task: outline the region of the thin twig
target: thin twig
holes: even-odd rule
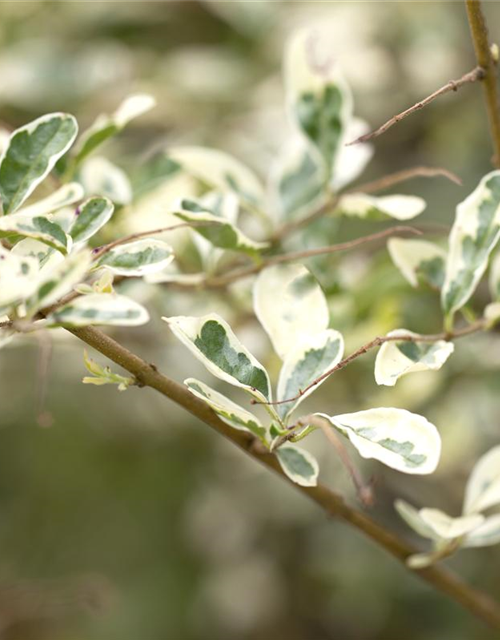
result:
[[[362,194],[376,193],[391,188],[396,185],[411,179],[421,177],[436,177],[441,176],[446,178],[457,185],[462,186],[462,181],[456,174],[444,168],[438,167],[417,166],[412,168],[402,170],[382,177],[371,182],[365,183],[348,190],[347,193],[364,193]]]
[[[478,66],[464,75],[460,78],[456,80],[452,80],[422,100],[418,102],[402,112],[394,116],[377,129],[359,137],[346,145],[348,146],[368,141],[380,136],[393,126],[410,115],[423,108],[432,102],[437,98],[452,91],[456,91],[463,86],[467,84],[472,83],[485,78],[485,70],[482,66]]]
[[[293,483],[282,471],[275,455],[263,451],[258,447],[254,447],[254,438],[247,432],[232,429],[217,416],[206,403],[194,396],[183,386],[159,372],[156,367],[148,363],[97,329],[89,327],[69,329],[72,334],[101,353],[136,377],[143,385],[151,387],[178,404],[243,450],[251,457],[279,475],[283,480],[316,503],[328,514],[342,520],[358,530],[406,566],[406,559],[417,551],[362,512],[347,505],[341,496],[321,484],[314,487],[302,487]],[[496,629],[500,629],[500,609],[497,603],[486,594],[473,588],[442,566],[432,566],[421,570],[414,570],[414,573],[438,590],[444,593],[475,616]]]
[[[271,257],[251,266],[236,270],[224,275],[216,277],[208,278],[205,283],[208,287],[213,288],[225,287],[235,281],[258,273],[267,267],[279,264],[288,263],[315,257],[352,249],[365,244],[377,241],[396,234],[405,234],[422,235],[422,231],[410,226],[398,225],[378,232],[349,241],[328,246],[306,250],[287,253]]]
[[[491,138],[494,151],[494,159],[493,164],[500,169],[500,105],[496,64],[491,52],[488,36],[488,31],[484,15],[481,8],[480,0],[466,0],[466,7],[470,30],[478,65],[483,71],[483,87],[490,128]]]
[[[251,404],[276,405],[284,404],[298,400],[308,392],[334,373],[342,369],[358,358],[374,348],[378,347],[387,342],[395,341],[406,342],[436,342],[440,340],[444,340],[448,341],[463,337],[486,329],[487,325],[486,320],[482,319],[465,327],[451,332],[443,332],[436,334],[407,334],[379,336],[360,347],[333,367],[326,371],[298,393],[296,396],[278,401],[262,402],[264,401],[251,400]]]

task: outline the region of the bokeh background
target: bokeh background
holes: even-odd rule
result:
[[[83,346],[62,332],[51,345],[46,337],[15,342],[0,355],[0,635],[9,640],[289,640],[485,640],[496,637],[452,603],[423,584],[359,534],[332,520],[184,412],[147,388],[118,393],[115,388],[83,386]],[[240,158],[265,179],[290,130],[284,113],[281,68],[284,42],[295,27],[318,23],[328,27],[335,52],[355,95],[356,113],[374,126],[475,65],[462,2],[221,2],[208,0],[173,2],[0,2],[0,121],[15,127],[52,110],[71,111],[85,127],[101,112],[111,112],[126,95],[139,90],[154,94],[159,105],[105,147],[105,154],[133,179],[154,151],[175,144],[200,144],[221,148]],[[377,502],[372,516],[411,540],[413,535],[392,509],[395,497],[459,514],[466,477],[476,458],[500,440],[500,341],[492,334],[463,340],[443,372],[418,374],[402,379],[395,388],[376,388],[371,353],[329,380],[307,405],[331,414],[377,406],[400,406],[424,415],[439,427],[444,441],[443,461],[432,477],[407,477],[354,457],[365,477],[375,479]],[[463,188],[439,178],[413,180],[397,190],[422,196],[429,202],[421,222],[450,226],[456,206],[490,167],[491,152],[480,87],[471,85],[434,103],[379,138],[362,182],[416,164],[447,167],[463,178]],[[409,289],[381,246],[310,263],[329,296],[332,326],[345,333],[349,350],[380,333],[402,326],[418,331],[439,331],[441,321],[437,296],[431,291]],[[246,283],[225,293],[181,292],[168,285],[133,287],[130,292],[149,306],[154,320],[145,328],[114,332],[117,337],[178,381],[191,374],[214,383],[181,345],[177,345],[159,316],[217,311],[232,321],[240,338],[276,376],[279,364],[251,311]],[[466,551],[447,562],[468,580],[500,598],[500,548]],[[163,207],[190,185],[167,179],[123,211],[120,229],[149,228]],[[289,242],[288,248],[321,245],[376,230],[374,223],[336,223],[327,219]],[[334,451],[316,433],[306,443],[321,461],[322,479],[356,502],[352,486]],[[493,40],[500,37],[500,6],[496,1],[485,4]],[[479,290],[473,304],[480,311],[489,298],[486,288]]]

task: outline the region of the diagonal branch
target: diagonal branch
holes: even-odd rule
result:
[[[277,474],[284,480],[318,505],[329,515],[340,519],[356,529],[403,564],[415,550],[362,512],[349,506],[340,495],[322,485],[314,487],[302,487],[295,484],[284,475],[275,456],[255,445],[254,438],[249,433],[233,429],[220,420],[207,404],[193,395],[183,386],[159,372],[155,366],[148,363],[99,330],[91,327],[68,330],[75,336],[104,355],[136,377],[141,385],[153,388],[182,407],[244,451],[249,456]],[[500,629],[500,609],[495,601],[485,594],[468,585],[443,567],[432,566],[415,572],[423,580],[452,599],[475,616],[496,629]]]
[[[456,80],[452,80],[422,100],[418,102],[402,112],[394,116],[377,129],[366,134],[347,144],[348,146],[368,141],[380,136],[393,126],[410,115],[423,108],[439,97],[452,91],[456,91],[464,85],[478,81],[486,77],[486,71],[481,65],[471,71],[465,74],[460,78]]]

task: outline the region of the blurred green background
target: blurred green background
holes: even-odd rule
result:
[[[55,338],[47,376],[43,373],[50,350],[46,337],[15,342],[0,354],[0,635],[10,640],[483,640],[496,637],[456,606],[419,581],[357,533],[334,521],[154,391],[83,386],[83,346],[62,332]],[[0,121],[15,127],[54,109],[74,112],[83,128],[134,91],[151,92],[159,105],[106,147],[106,155],[133,176],[153,151],[171,144],[201,144],[224,149],[254,168],[264,180],[289,131],[284,112],[281,67],[284,42],[293,28],[316,23],[328,26],[338,59],[355,95],[356,113],[374,126],[475,65],[462,2],[1,2],[0,7]],[[372,353],[329,380],[306,406],[332,414],[375,406],[400,406],[425,415],[440,428],[444,444],[443,461],[432,477],[407,477],[354,456],[364,476],[375,478],[377,499],[372,515],[410,540],[413,535],[392,510],[395,497],[458,514],[468,473],[476,459],[499,439],[500,342],[486,334],[461,341],[445,370],[403,378],[396,388],[376,388]],[[480,87],[466,86],[406,120],[375,142],[375,155],[361,181],[420,164],[446,167],[462,177],[463,188],[438,178],[406,182],[398,191],[423,196],[429,203],[421,222],[451,225],[455,207],[490,168],[491,151]],[[409,289],[381,246],[310,263],[329,296],[332,326],[346,333],[347,351],[380,333],[402,326],[418,331],[437,331],[441,322],[437,295]],[[170,334],[159,316],[217,311],[231,319],[241,340],[276,376],[279,364],[263,332],[250,313],[248,289],[239,285],[228,294],[180,293],[173,288],[132,285],[133,294],[148,304],[154,320],[145,328],[114,332],[115,336],[179,381],[190,375],[210,379]],[[470,582],[500,598],[499,547],[467,551],[448,562]],[[374,224],[325,221],[293,240],[288,247],[311,246],[358,236],[378,228]],[[322,479],[356,502],[351,484],[334,451],[316,434],[306,442],[321,461]],[[127,208],[125,228],[151,228],[151,200]],[[500,35],[500,6],[496,1],[485,4],[493,42]],[[481,311],[488,294],[481,288],[472,303]],[[179,194],[179,184],[164,198]]]

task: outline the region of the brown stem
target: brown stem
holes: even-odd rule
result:
[[[301,251],[291,252],[271,257],[251,266],[236,270],[222,276],[207,279],[205,284],[211,288],[225,287],[235,281],[258,273],[269,266],[292,262],[318,256],[330,254],[355,248],[364,244],[380,240],[393,235],[406,233],[416,235],[422,235],[421,231],[413,227],[408,226],[398,225],[370,235],[357,238],[353,240],[324,247]]]
[[[423,108],[432,102],[437,98],[452,91],[456,91],[466,84],[478,81],[485,77],[485,70],[481,65],[471,71],[465,74],[460,78],[456,80],[452,80],[422,100],[418,102],[402,112],[394,116],[378,128],[362,136],[351,142],[347,143],[347,146],[369,141],[381,135],[393,126],[410,115]]]
[[[349,506],[340,495],[322,485],[314,487],[299,487],[284,475],[275,456],[254,445],[254,439],[249,433],[233,429],[219,419],[206,403],[192,395],[185,387],[160,373],[154,365],[149,364],[97,329],[90,327],[68,330],[74,335],[87,344],[91,346],[136,377],[142,385],[151,387],[175,402],[229,440],[253,458],[279,475],[285,481],[320,506],[327,514],[340,519],[352,526],[403,564],[409,556],[415,553],[415,549],[401,540],[362,512]],[[487,595],[468,585],[452,573],[439,565],[413,572],[438,590],[444,593],[475,616],[496,629],[500,629],[500,611],[496,602]]]
[[[454,173],[444,168],[436,167],[417,166],[412,168],[402,170],[382,177],[373,181],[359,185],[349,190],[348,193],[365,193],[363,194],[376,193],[391,188],[396,185],[411,179],[419,177],[434,177],[441,176],[460,186],[462,185],[461,179]]]
[[[483,85],[486,107],[488,115],[490,129],[491,139],[494,151],[493,165],[500,169],[500,107],[498,87],[498,81],[495,61],[492,55],[488,38],[488,31],[485,18],[481,8],[480,0],[466,0],[466,6],[469,25],[475,51],[477,63],[483,70]]]
[[[485,321],[482,319],[466,327],[450,332],[444,332],[436,334],[416,334],[410,335],[406,334],[379,336],[367,343],[363,345],[336,365],[328,370],[303,389],[294,397],[272,402],[265,402],[254,400],[250,401],[253,404],[280,405],[295,401],[299,399],[312,389],[338,370],[342,369],[359,357],[365,354],[369,351],[387,342],[395,341],[416,342],[435,342],[441,340],[452,340],[484,330],[487,326]]]

